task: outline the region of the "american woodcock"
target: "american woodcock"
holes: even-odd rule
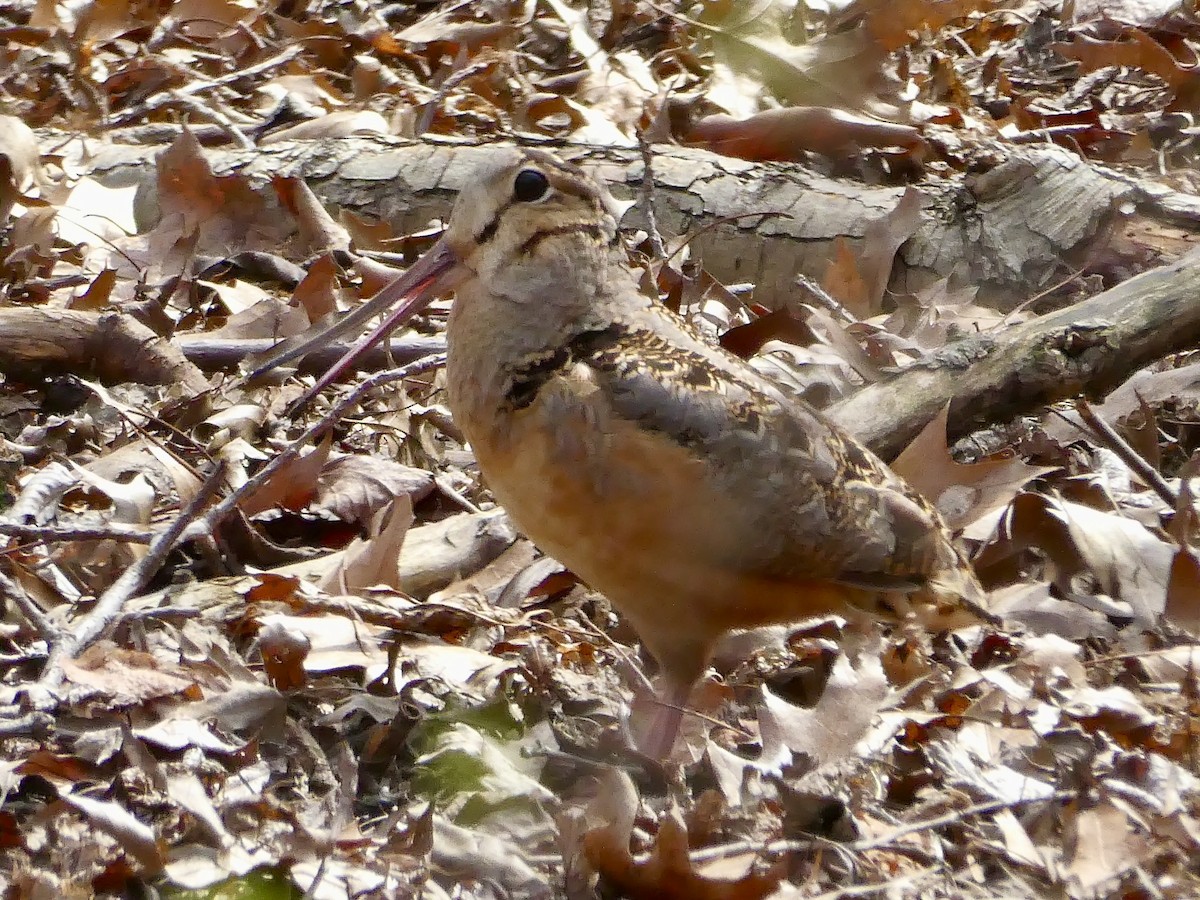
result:
[[[455,292],[447,333],[448,404],[496,498],[531,540],[609,598],[633,626],[662,669],[665,701],[641,744],[653,756],[669,754],[690,689],[706,668],[715,643],[729,631],[830,614],[867,614],[891,621],[913,618],[935,631],[990,620],[979,583],[935,509],[859,442],[804,402],[789,396],[742,360],[707,342],[684,320],[641,292],[618,238],[618,207],[608,190],[578,168],[541,151],[513,151],[459,194],[446,234],[430,252],[367,305],[376,313],[399,302],[377,329],[319,382],[314,393],[338,376],[356,356],[440,294]]]

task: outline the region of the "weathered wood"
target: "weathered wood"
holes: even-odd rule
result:
[[[1196,268],[1188,261],[1151,271],[1099,296],[1001,334],[974,337],[946,348],[891,380],[866,388],[829,411],[885,457],[894,455],[944,403],[953,400],[953,436],[1084,391],[1097,396],[1155,358],[1197,344],[1200,328],[1193,316]],[[920,185],[924,196],[921,226],[903,247],[892,280],[892,288],[911,289],[932,279],[953,275],[982,289],[979,301],[1005,305],[1024,299],[1094,247],[1094,240],[1119,223],[1122,204],[1144,202],[1165,217],[1194,222],[1195,208],[1159,186],[1145,185],[1086,162],[1059,147],[1045,146],[1006,151],[989,170]],[[793,280],[798,272],[820,278],[838,238],[859,239],[868,224],[891,211],[903,190],[829,178],[801,165],[749,163],[694,149],[659,146],[654,159],[655,195],[659,226],[668,237],[704,229],[692,243],[711,272],[726,282],[751,281],[758,301],[783,306],[793,299]],[[398,230],[416,229],[447,213],[455,195],[493,155],[496,148],[409,142],[366,137],[264,146],[254,151],[206,151],[217,172],[241,171],[260,184],[276,174],[302,174],[326,202],[392,221]],[[141,183],[143,215],[154,216],[152,163],[158,149],[108,146],[88,163],[94,177],[113,183]],[[605,179],[619,196],[638,198],[643,167],[639,153],[620,149],[570,147],[558,149]],[[224,366],[240,349],[209,347],[201,339],[181,338],[186,353]],[[635,227],[643,221],[635,208],[624,223]],[[784,211],[790,219],[745,214]]]
[[[886,459],[894,457],[947,402],[951,403],[949,438],[955,439],[989,423],[1002,422],[1050,403],[1079,395],[1102,396],[1144,366],[1170,353],[1200,344],[1200,251],[1175,263],[1147,271],[1085,301],[1029,321],[994,335],[979,335],[952,344],[887,381],[868,386],[826,411]]]
[[[915,236],[902,247],[892,287],[909,291],[940,277],[958,276],[1002,304],[1017,303],[1063,274],[1070,260],[1092,248],[1092,239],[1109,227],[1121,204],[1141,199],[1137,186],[1056,146],[1007,148],[985,172],[931,179],[917,186],[923,195],[922,222]],[[798,163],[752,163],[693,148],[658,146],[654,158],[655,201],[659,226],[667,237],[696,233],[691,246],[711,273],[724,282],[753,282],[757,301],[778,309],[795,295],[794,278],[799,272],[820,280],[839,239],[861,244],[867,225],[895,208],[904,186],[873,186],[846,179],[834,179]],[[469,146],[400,141],[375,136],[268,145],[250,151],[206,150],[216,172],[239,171],[261,185],[276,175],[302,175],[324,202],[391,221],[399,231],[414,230],[448,214],[454,197],[494,156],[497,145]],[[100,145],[94,158],[78,163],[103,183],[141,184],[140,223],[149,228],[155,215],[152,168],[157,149]],[[644,166],[637,150],[560,145],[555,151],[592,169],[622,199],[638,199]],[[637,207],[626,216],[625,226],[644,227],[645,217]]]
[[[235,368],[250,355],[265,353],[279,342],[269,338],[252,338],[244,339],[216,338],[203,334],[181,334],[173,339],[188,359],[204,371]],[[432,337],[406,335],[395,337],[385,344],[371,349],[360,361],[364,369],[377,370],[396,365],[403,365],[425,356],[445,352],[445,341],[441,336]],[[336,343],[315,349],[302,359],[299,369],[305,372],[323,371],[329,368],[351,348],[349,344]]]
[[[133,382],[152,384],[180,384],[189,392],[198,393],[208,388],[207,378],[184,355],[179,348],[128,315],[35,307],[0,308],[0,371],[10,376],[36,376],[46,370],[68,371],[108,383]]]

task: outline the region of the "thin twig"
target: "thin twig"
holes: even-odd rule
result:
[[[485,52],[476,56],[474,60],[451,72],[444,80],[434,95],[423,106],[422,114],[415,127],[413,136],[418,138],[430,129],[439,106],[449,95],[451,91],[465,80],[479,74],[496,63],[498,57],[495,53]]]
[[[202,611],[193,607],[162,606],[149,609],[123,611],[119,618],[119,624],[124,625],[131,622],[148,620],[171,619],[191,619],[198,618],[202,615]]]
[[[654,259],[660,262],[666,260],[666,249],[658,226],[654,201],[654,188],[653,161],[651,147],[644,134],[638,131],[638,142],[643,162],[643,171],[641,187],[643,210],[647,225],[648,238]]]
[[[652,696],[658,697],[652,682],[636,659],[634,653],[626,647],[620,644],[605,631],[587,619],[577,620],[580,628],[584,634],[593,639],[597,638],[609,648],[619,659],[623,667],[642,690]],[[566,629],[557,629],[567,633]],[[552,628],[548,623],[542,623]]]
[[[379,373],[365,380],[334,406],[299,438],[278,454],[262,469],[208,511],[184,536],[184,540],[215,533],[219,524],[248,496],[257,490],[299,454],[300,450],[313,442],[337,421],[367,393],[385,384],[406,379],[422,372],[439,367],[445,363],[445,354],[440,353],[427,356],[403,367]]]
[[[1112,428],[1097,415],[1087,401],[1081,398],[1075,402],[1076,411],[1100,443],[1117,455],[1128,466],[1167,504],[1173,509],[1178,507],[1179,498],[1159,472]]]
[[[934,830],[960,822],[968,817],[984,815],[1005,810],[1011,810],[1042,802],[1056,802],[1074,799],[1079,796],[1078,792],[1061,790],[1042,797],[1029,797],[1013,800],[999,799],[983,802],[958,810],[954,810],[943,815],[901,826],[890,832],[877,838],[854,842],[845,846],[857,853],[886,847],[903,837],[919,832]]]
[[[472,502],[452,485],[448,478],[438,475],[434,477],[434,483],[441,493],[467,511],[473,514],[478,514],[482,512],[481,508]]]
[[[199,97],[186,96],[177,91],[171,91],[170,96],[178,106],[199,116],[210,120],[225,132],[240,149],[253,149],[256,145],[230,118],[211,101],[207,103]]]
[[[60,630],[55,624],[16,581],[0,572],[0,596],[16,605],[27,620],[37,631],[39,636],[52,644],[60,636]]]
[[[174,440],[189,445],[202,454],[208,455],[206,446],[199,441],[188,432],[179,428],[148,409],[126,403],[115,397],[102,385],[75,377],[72,382],[94,394],[101,402],[105,408],[116,412],[130,428],[147,441],[152,441],[165,453],[199,480],[200,476],[198,469],[177,453],[173,452],[165,443],[146,426],[146,422],[152,423],[157,427],[166,431]]]
[[[105,635],[119,618],[124,604],[147,584],[160,569],[179,538],[226,482],[227,463],[219,461],[196,494],[167,529],[155,537],[144,556],[123,573],[100,597],[91,611],[81,620],[73,631],[66,633],[54,644],[42,675],[34,687],[46,694],[64,681],[65,673],[61,664],[63,660],[76,658],[81,652]],[[35,706],[46,701],[46,696],[33,696]]]
[[[149,544],[160,532],[156,530],[117,523],[94,526],[33,526],[9,522],[0,522],[0,536],[13,537],[21,541],[43,543],[78,541],[92,541],[111,540],[139,544]]]
[[[286,65],[304,50],[300,44],[292,44],[276,55],[257,64],[211,79],[196,79],[196,73],[185,68],[181,73],[189,83],[182,87],[153,95],[141,104],[111,116],[108,121],[110,127],[116,127],[131,121],[146,120],[149,113],[158,108],[169,105],[174,101],[173,94],[186,96],[212,90],[241,81],[251,82],[255,76]]]
[[[979,803],[932,818],[902,825],[879,837],[847,843],[834,842],[815,837],[809,840],[781,840],[762,845],[743,840],[692,852],[690,857],[694,863],[702,864],[740,854],[752,849],[759,849],[764,853],[808,852],[816,845],[835,847],[858,853],[884,848],[909,835],[925,831],[930,831],[958,823],[969,817],[1022,808],[1035,803],[1067,801],[1078,797],[1078,792],[1060,790],[1041,797],[1030,797],[1013,800],[998,799]]]
[[[255,77],[273,69],[284,67],[305,50],[301,44],[293,44],[286,47],[274,56],[257,63],[209,80],[199,85],[194,89],[188,86],[177,89],[180,93],[187,94],[226,85],[232,85],[238,82],[251,83]]]
[[[807,291],[832,313],[850,324],[857,324],[858,319],[839,301],[814,280],[802,274],[797,274],[793,280],[797,285]]]

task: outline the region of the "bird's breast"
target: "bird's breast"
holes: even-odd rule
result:
[[[497,405],[486,415],[476,406],[459,422],[471,443],[486,483],[514,521],[542,550],[562,562],[627,615],[656,656],[670,668],[681,668],[669,660],[678,647],[689,648],[681,659],[702,662],[711,643],[727,629],[794,620],[839,609],[847,590],[822,579],[765,577],[736,564],[760,533],[746,526],[753,499],[730,492],[694,450],[615,414],[600,387],[565,377],[545,386],[530,405],[517,409]]]
[[[498,408],[489,423],[476,413],[465,427],[487,484],[516,522],[535,542],[604,593],[620,595],[630,590],[626,582],[637,581],[645,585],[668,577],[677,584],[726,543],[719,525],[729,499],[715,494],[704,462],[676,443],[613,414],[600,391],[584,382],[547,385],[528,406]]]

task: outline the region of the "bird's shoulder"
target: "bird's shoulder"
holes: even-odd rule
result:
[[[540,403],[556,404],[556,398],[590,396],[610,414],[672,440],[717,465],[742,465],[753,460],[774,468],[776,457],[786,458],[788,468],[805,468],[822,483],[845,479],[873,482],[890,480],[890,473],[861,445],[801,399],[792,397],[740,359],[709,343],[674,314],[656,312],[585,326],[556,346],[528,355],[509,373],[504,404],[513,413]]]

